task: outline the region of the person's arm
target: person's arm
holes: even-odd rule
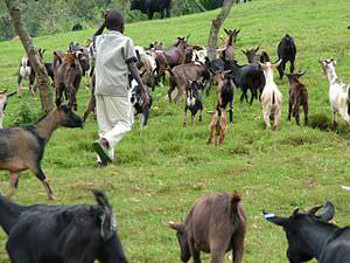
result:
[[[103,32],[105,28],[105,21],[95,33],[93,36],[93,47],[96,48],[96,42],[95,44],[97,36],[101,35]]]

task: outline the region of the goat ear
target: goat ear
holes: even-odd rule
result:
[[[327,222],[333,219],[333,218],[335,214],[335,208],[333,204],[329,201],[327,201],[322,212],[321,213],[319,217],[322,221]]]
[[[6,93],[8,89],[7,89],[3,91],[0,91],[0,94],[5,94]]]
[[[319,60],[318,59],[319,65],[320,63],[323,67],[324,65],[323,61]]]
[[[230,32],[226,29],[224,29],[224,32],[228,35],[230,35]]]
[[[185,227],[183,223],[176,223],[172,221],[168,222],[168,227],[177,231],[178,232],[184,233],[183,232],[185,231]]]
[[[350,192],[350,187],[342,186],[341,187],[342,189],[346,191]]]
[[[247,55],[247,51],[243,50],[241,50],[243,54]]]
[[[306,72],[307,71],[299,71],[298,76],[299,78],[303,76]]]
[[[293,212],[292,216],[296,216],[297,215],[299,211],[299,207],[297,207]]]
[[[315,215],[317,211],[321,208],[322,208],[322,205],[317,205],[319,206],[315,206],[310,209],[308,209],[310,210],[306,213],[310,215]]]
[[[253,51],[257,52],[258,52],[258,51],[260,48],[260,46],[257,46],[255,50]]]

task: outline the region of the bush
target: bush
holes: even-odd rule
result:
[[[32,104],[28,102],[22,102],[20,103],[19,108],[16,115],[13,120],[13,124],[10,126],[20,126],[33,124],[40,118],[42,114],[40,110],[36,107],[32,107]]]

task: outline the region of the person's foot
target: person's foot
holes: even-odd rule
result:
[[[105,139],[103,138],[99,140],[94,142],[93,145],[92,145],[95,151],[98,155],[100,158],[101,162],[103,165],[107,165],[108,163],[112,163],[112,160],[109,155],[108,152],[109,146],[110,148],[108,141]]]

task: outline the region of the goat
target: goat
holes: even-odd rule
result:
[[[330,107],[333,118],[333,123],[335,131],[337,127],[337,111],[341,115],[346,122],[349,127],[350,127],[350,84],[345,84],[338,78],[335,70],[336,62],[334,59],[327,59],[323,61],[318,60],[322,67],[324,73],[328,77],[329,83],[329,93]]]
[[[199,199],[191,209],[184,224],[180,223],[169,222],[168,226],[172,229],[176,230],[181,252],[181,262],[188,262],[192,256],[195,263],[201,263],[200,256],[200,252],[211,253],[211,263],[223,263],[224,259],[225,253],[232,250],[233,263],[241,263],[243,258],[244,246],[244,242],[246,231],[246,217],[244,208],[241,202],[241,197],[236,191],[234,194],[222,193],[207,195]]]
[[[308,123],[308,93],[306,88],[304,84],[300,83],[299,78],[305,74],[305,72],[300,72],[297,74],[285,74],[288,78],[290,84],[289,95],[289,104],[288,121],[292,121],[291,120],[292,111],[295,117],[297,125],[301,126],[300,125],[300,119],[299,110],[301,104],[303,107],[305,120],[304,123],[306,126]],[[294,105],[294,110],[293,108]]]
[[[16,94],[17,92],[15,91],[8,94],[7,95],[7,90],[0,92],[0,129],[2,129],[3,128],[2,123],[3,125],[4,112],[7,106],[7,99],[12,96]]]
[[[224,32],[228,35],[228,39],[224,42],[226,43],[224,50],[223,49],[220,55],[220,58],[225,61],[228,60],[230,60],[234,58],[234,45],[237,39],[238,34],[240,33],[240,29],[237,30],[237,29],[230,30],[224,29]]]
[[[170,73],[169,82],[169,86],[168,95],[170,103],[172,99],[171,95],[173,91],[177,88],[177,94],[175,98],[174,97],[175,102],[179,100],[183,94],[189,81],[197,81],[201,79],[205,83],[204,87],[209,84],[210,77],[210,73],[206,65],[195,62],[179,65],[173,68],[172,70],[168,69],[169,74]]]
[[[19,70],[18,77],[18,96],[21,97],[22,92],[22,88],[23,84],[22,83],[23,79],[27,79],[28,77],[28,87],[30,91],[34,94],[34,89],[35,75],[34,71],[31,66],[31,64],[28,57],[26,56],[25,55],[22,59]]]
[[[70,128],[81,127],[83,126],[83,122],[80,117],[73,113],[69,107],[64,105],[55,109],[46,116],[40,120],[33,126],[16,127],[0,130],[0,170],[6,170],[10,172],[10,189],[8,197],[12,197],[15,193],[18,187],[19,173],[28,169],[32,171],[35,175],[43,184],[47,192],[49,199],[53,199],[53,193],[44,173],[41,167],[41,161],[43,157],[45,147],[54,131],[61,126]]]
[[[134,116],[141,115],[139,119],[139,126],[142,127],[147,127],[149,116],[150,111],[152,104],[152,96],[148,91],[148,101],[147,105],[142,105],[142,91],[140,87],[137,83],[136,80],[132,80],[131,85],[131,96],[130,100],[134,108]]]
[[[8,236],[8,240],[6,246],[11,262],[25,263],[36,262],[76,262],[93,263],[96,258],[102,263],[126,263],[128,262],[123,251],[122,245],[117,233],[117,227],[112,208],[107,198],[103,192],[95,190],[93,192],[97,205],[93,205],[83,204],[71,206],[47,206],[43,205],[25,206],[18,205],[8,200],[0,194],[0,225]]]
[[[293,73],[294,71],[294,64],[297,51],[294,40],[289,34],[286,34],[279,43],[277,52],[279,60],[283,60],[282,61],[278,68],[280,79],[282,79],[286,68],[286,64],[289,60],[290,62],[290,72]]]
[[[96,117],[96,98],[94,94],[95,92],[95,86],[96,80],[95,75],[93,75],[92,80],[91,88],[90,92],[90,96],[87,107],[86,111],[84,112],[83,119],[84,124],[86,120],[90,113],[93,112],[93,115],[95,119]]]
[[[228,104],[230,104],[229,112],[230,116],[230,123],[233,123],[233,105],[235,90],[235,85],[232,79],[232,76],[230,75],[231,71],[219,71],[215,73],[215,81],[217,85],[218,89],[218,93],[217,95],[218,99],[217,106],[225,111]]]
[[[350,254],[350,228],[341,228],[328,222],[333,219],[335,212],[335,208],[331,202],[326,202],[323,210],[317,217],[316,212],[323,206],[316,206],[312,208],[306,213],[299,213],[298,207],[289,218],[281,217],[274,214],[270,214],[265,211],[263,213],[266,220],[284,228],[288,242],[287,257],[291,263],[305,262],[317,257],[318,263],[345,263],[349,262]]]
[[[242,50],[242,52],[247,58],[249,63],[253,63],[258,64],[259,62],[261,63],[270,62],[270,59],[266,51],[264,50],[262,51],[260,55],[257,53],[260,48],[261,47],[256,47],[258,48],[253,48],[245,50]]]
[[[56,106],[58,107],[61,105],[63,92],[65,92],[68,97],[70,104],[76,112],[78,107],[77,104],[76,95],[78,91],[80,85],[81,79],[84,73],[83,69],[79,60],[84,56],[83,54],[69,53],[65,54],[56,72],[55,76],[56,98]]]
[[[191,112],[192,120],[192,124],[195,124],[196,120],[196,115],[199,110],[200,112],[199,121],[202,121],[203,111],[203,107],[200,96],[199,92],[200,86],[198,82],[196,81],[189,81],[186,89],[187,97],[185,105],[185,118],[184,116],[183,126],[186,127],[187,125],[187,113],[189,109]]]
[[[250,101],[250,105],[252,105],[254,98],[258,100],[258,92],[260,92],[260,97],[266,84],[266,80],[262,69],[260,65],[258,64],[239,65],[235,60],[225,61],[225,70],[231,70],[232,74],[233,80],[236,86],[242,89],[242,94],[240,98],[240,102],[243,102],[244,97],[248,103],[248,98],[247,93],[249,89],[252,95]]]
[[[264,88],[261,96],[261,100],[262,108],[264,119],[266,126],[267,131],[270,127],[270,116],[273,120],[273,130],[277,130],[278,123],[282,113],[282,95],[278,88],[273,79],[273,70],[278,68],[281,62],[281,60],[274,64],[269,62],[265,63],[259,63],[264,73],[266,80],[266,84]]]
[[[227,127],[227,121],[226,112],[225,110],[218,107],[213,114],[212,117],[210,124],[210,132],[207,144],[212,144],[214,137],[214,143],[217,147],[218,139],[221,146],[222,145],[224,141]]]

